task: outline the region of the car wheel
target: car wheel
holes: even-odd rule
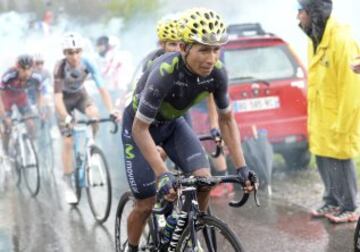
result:
[[[282,155],[285,161],[287,168],[293,170],[303,170],[308,168],[311,159],[311,155],[308,149],[296,149],[294,150],[290,150],[284,153],[282,153]]]

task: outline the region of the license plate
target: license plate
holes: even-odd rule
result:
[[[280,107],[279,97],[275,96],[272,96],[268,97],[254,98],[242,100],[237,100],[233,102],[233,108],[234,112],[247,112],[258,111],[276,109]]]

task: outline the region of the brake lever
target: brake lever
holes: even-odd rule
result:
[[[220,156],[222,149],[222,139],[221,137],[217,137],[213,139],[215,143],[216,147],[216,148],[215,152],[211,153],[211,156],[214,158],[216,158]]]
[[[251,173],[249,178],[253,187],[254,187],[254,200],[257,206],[260,207],[260,202],[258,196],[258,192],[259,184],[258,179],[255,173]]]
[[[113,134],[116,134],[118,130],[118,124],[113,116],[110,116],[111,122],[112,122],[114,126],[113,130],[111,130],[109,131]]]

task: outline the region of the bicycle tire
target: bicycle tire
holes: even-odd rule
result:
[[[244,250],[238,238],[228,226],[228,225],[223,222],[214,216],[202,215],[203,216],[198,216],[198,220],[196,226],[195,224],[196,231],[204,230],[205,227],[209,228],[213,230],[219,230],[221,234],[229,243],[233,250],[231,250],[223,245],[218,248],[213,248],[217,240],[211,242],[213,245],[212,249],[203,250],[206,251],[214,251],[243,252]],[[182,252],[187,251],[188,247],[186,246],[190,239],[190,228],[188,224],[182,234],[177,244],[175,252]],[[206,245],[202,244],[202,246],[209,246],[208,242],[205,237],[205,241]],[[216,239],[215,236],[210,239]],[[211,233],[213,237],[213,231]]]
[[[354,252],[360,252],[360,217],[357,222],[357,223],[354,234]]]
[[[30,160],[35,162],[32,164],[27,164],[27,160],[28,161],[26,157],[22,157],[25,161],[25,167],[21,167],[23,168],[23,173],[25,182],[28,189],[32,197],[34,197],[39,193],[40,187],[40,174],[38,158],[34,145],[33,141],[26,135],[24,135],[23,138],[25,148],[25,152],[27,152],[34,157]],[[30,168],[32,171],[34,167],[35,174],[29,174]],[[34,187],[30,184],[31,180],[34,180]]]
[[[21,180],[21,158],[20,154],[19,143],[17,139],[15,142],[13,142],[9,143],[9,150],[12,161],[11,164],[12,168],[12,172],[15,177],[15,182],[16,186],[20,186]]]
[[[111,180],[110,174],[108,166],[107,161],[104,154],[100,148],[95,145],[91,147],[90,154],[91,156],[96,155],[101,159],[102,168],[96,167],[99,169],[104,169],[99,175],[103,175],[106,177],[98,176],[98,177],[105,180],[94,184],[91,180],[92,176],[91,175],[92,169],[95,169],[95,167],[90,167],[86,164],[87,180],[87,184],[86,191],[88,196],[88,200],[92,214],[98,223],[102,223],[106,221],[109,216],[111,208],[112,193]],[[97,187],[105,185],[107,194],[105,208],[101,215],[96,208],[97,205],[103,205],[101,204],[96,204],[93,197],[91,190],[92,186]],[[87,162],[88,165],[88,159]]]
[[[119,201],[115,217],[115,252],[126,252],[125,250],[127,243],[127,239],[122,239],[122,235],[123,233],[122,231],[123,229],[127,237],[127,227],[122,227],[121,224],[122,220],[126,218],[124,211],[127,204],[134,204],[135,199],[134,199],[133,195],[130,191],[126,191],[128,192],[123,193]],[[150,217],[147,223],[148,223],[149,232],[146,235],[146,230],[144,233],[146,244],[144,245],[140,240],[139,251],[143,251],[158,252],[158,250],[152,242],[155,236],[153,227],[152,222]],[[147,246],[147,250],[142,250],[143,246]]]
[[[75,207],[79,204],[81,197],[81,190],[82,188],[80,182],[80,169],[84,169],[81,166],[82,164],[78,164],[77,162],[78,156],[76,156],[80,154],[76,154],[75,159],[75,169],[74,173],[73,188],[74,189],[77,200],[76,202],[73,202],[69,204]],[[80,165],[80,167],[78,166]]]

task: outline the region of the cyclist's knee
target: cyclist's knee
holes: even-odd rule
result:
[[[85,113],[88,117],[93,118],[95,118],[99,116],[99,112],[96,106],[92,105],[88,106],[85,110]]]
[[[155,197],[152,197],[150,198],[138,200],[136,201],[134,209],[137,213],[147,218],[151,213],[155,203]]]
[[[204,177],[209,177],[211,176],[210,169],[206,168],[200,168],[202,169],[198,169],[193,172],[194,177],[195,176]],[[206,186],[202,186],[198,188],[198,192],[203,192],[205,193],[210,192],[211,188],[212,187]]]
[[[210,169],[208,168],[201,168],[196,170],[191,174],[195,176],[205,177],[209,177],[211,176]]]

